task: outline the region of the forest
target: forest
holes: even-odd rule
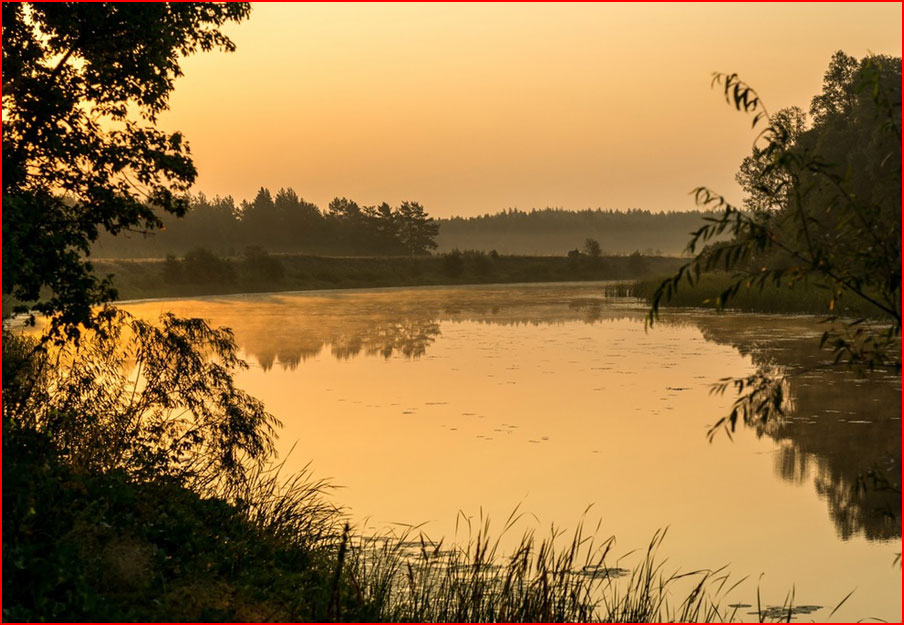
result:
[[[709,211],[653,212],[639,209],[617,210],[589,209],[578,211],[550,208],[525,211],[513,209],[472,217],[432,218],[420,203],[404,201],[395,208],[384,202],[374,206],[363,206],[351,199],[336,197],[325,210],[299,196],[292,187],[280,188],[275,194],[263,186],[251,201],[198,193],[191,197],[188,213],[182,218],[164,218],[165,229],[151,233],[101,234],[93,249],[99,258],[160,258],[171,254],[181,256],[200,246],[222,255],[235,257],[248,247],[263,247],[270,252],[346,256],[405,256],[464,249],[522,255],[563,256],[590,237],[599,242],[603,255],[623,255],[639,251],[649,255],[681,255],[689,234]]]
[[[242,200],[237,206],[232,196],[207,198],[202,192],[190,198],[185,217],[164,219],[163,230],[122,236],[102,235],[93,248],[98,257],[160,257],[170,254],[182,255],[195,248],[202,247],[231,257],[249,247],[265,247],[268,251],[339,255],[380,255],[403,256],[427,254],[436,247],[437,225],[420,203],[405,201],[395,208],[384,202],[377,206],[362,206],[346,197],[332,199],[325,211],[299,197],[292,188],[281,188],[274,194],[262,186],[252,201]]]

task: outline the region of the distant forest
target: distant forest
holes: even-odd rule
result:
[[[165,217],[165,229],[149,235],[135,232],[112,236],[103,232],[92,250],[97,257],[124,258],[158,258],[170,255],[181,256],[200,247],[225,256],[240,256],[247,248],[264,248],[270,252],[344,256],[385,255],[389,256],[418,255],[464,249],[508,254],[565,256],[568,251],[581,247],[588,237],[598,241],[603,255],[633,253],[676,255],[682,253],[690,232],[700,227],[704,211],[657,213],[638,209],[570,211],[550,208],[526,212],[515,209],[469,218],[432,219],[418,202],[406,202],[394,208],[387,203],[364,207],[347,198],[335,198],[325,211],[302,198],[291,188],[282,188],[275,194],[262,187],[252,201],[243,200],[237,205],[231,196],[208,198],[202,193],[192,199],[190,212],[183,218]]]
[[[649,255],[679,255],[683,253],[690,234],[702,225],[702,219],[712,213],[701,211],[691,211],[655,213],[647,210],[629,209],[625,211],[596,209],[573,211],[555,208],[526,211],[515,209],[469,218],[456,217],[437,220],[440,227],[437,243],[441,252],[455,248],[484,250],[495,249],[499,254],[563,255],[570,250],[581,247],[586,238],[593,238],[599,243],[602,255],[630,254],[636,251]]]

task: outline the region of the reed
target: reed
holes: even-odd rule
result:
[[[767,282],[761,289],[757,286],[739,290],[726,305],[726,309],[765,313],[796,313],[871,318],[879,317],[879,311],[863,301],[850,297],[838,301],[832,310],[829,306],[831,292],[825,287],[814,284],[798,283],[792,286],[776,285]],[[720,295],[734,283],[730,274],[721,272],[701,275],[699,281],[692,286],[683,282],[665,305],[667,306],[717,308]],[[627,285],[611,295],[628,295],[649,301],[664,278],[638,280],[632,285]]]
[[[527,529],[507,552],[502,549],[503,537],[513,530],[521,515],[513,513],[498,534],[492,532],[489,519],[482,519],[473,525],[468,521],[464,540],[457,539],[447,546],[444,540],[434,541],[414,528],[390,535],[359,537],[354,545],[351,577],[379,621],[405,622],[731,622],[738,619],[738,607],[724,606],[727,597],[744,579],[733,580],[725,568],[684,572],[669,570],[659,553],[668,531],[657,531],[632,569],[621,568],[613,556],[614,536],[602,539],[599,524],[589,533],[581,521],[570,534],[552,527],[548,534],[541,535]],[[784,620],[795,612],[788,602],[788,610],[758,611],[759,621]]]

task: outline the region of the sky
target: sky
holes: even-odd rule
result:
[[[322,208],[339,195],[365,205],[418,200],[433,217],[468,216],[514,208],[692,210],[691,189],[705,184],[737,202],[742,196],[733,176],[752,145],[751,119],[731,108],[710,84],[713,71],[736,72],[757,90],[770,111],[793,105],[806,109],[818,90],[832,54],[839,49],[859,58],[870,53],[901,55],[901,3],[603,4],[339,4],[254,3],[250,19],[223,29],[238,46],[234,53],[214,52],[187,57],[160,127],[187,135],[199,173],[195,191],[251,200],[259,187],[290,187]]]

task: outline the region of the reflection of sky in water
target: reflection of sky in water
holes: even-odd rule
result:
[[[459,509],[476,516],[481,509],[501,525],[515,506],[538,517],[542,525],[573,526],[589,504],[606,531],[616,534],[621,552],[645,545],[657,527],[671,526],[665,548],[671,562],[688,569],[729,563],[738,576],[763,574],[762,591],[781,595],[795,583],[798,602],[833,605],[855,587],[859,589],[834,617],[900,619],[900,571],[891,565],[901,522],[883,511],[900,508],[900,494],[857,492],[857,475],[875,463],[900,477],[900,377],[859,382],[846,373],[811,374],[791,382],[796,412],[787,422],[766,432],[741,431],[732,443],[721,437],[707,444],[706,427],[728,411],[732,398],[709,394],[710,384],[722,377],[746,375],[767,361],[790,367],[816,362],[812,347],[822,328],[810,318],[686,312],[666,315],[657,327],[645,332],[641,305],[602,298],[600,285],[577,284],[359,291],[293,295],[245,296],[131,304],[128,309],[150,317],[164,310],[204,317],[231,327],[253,366],[239,380],[285,423],[279,447],[285,451],[298,442],[289,464],[300,467],[312,458],[318,473],[343,486],[336,498],[372,525],[426,522],[429,534],[451,534]]]

